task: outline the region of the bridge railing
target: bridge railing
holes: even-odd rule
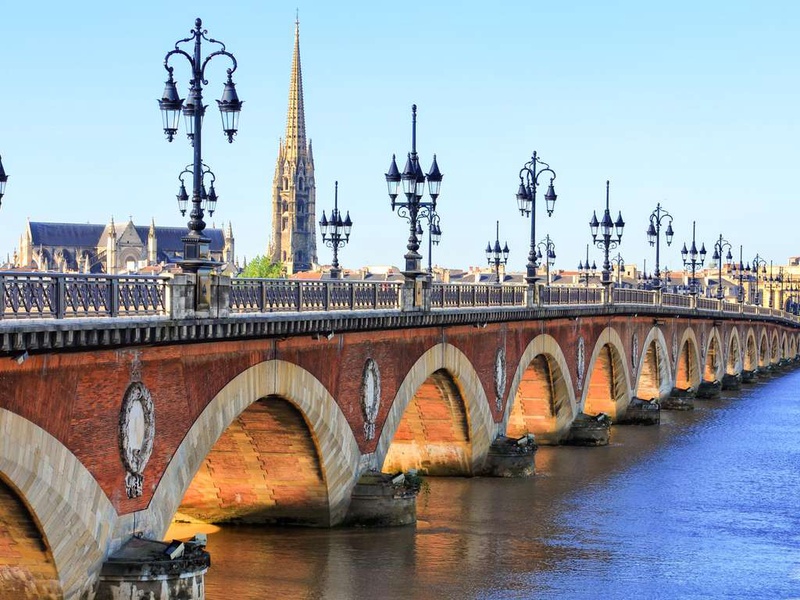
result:
[[[587,305],[602,304],[603,300],[603,289],[596,287],[554,286],[546,286],[541,288],[540,293],[540,300],[542,305],[569,305],[567,304]]]
[[[272,279],[247,279],[235,278],[231,280],[230,309],[235,313],[289,312],[340,310],[373,310],[398,308],[400,304],[400,284],[396,282],[336,281],[299,281]]]
[[[669,293],[662,293],[662,305],[667,306],[686,308],[691,308],[691,296],[681,294]]]
[[[719,300],[713,298],[697,297],[697,308],[701,310],[710,310],[712,311],[720,309],[720,305]]]
[[[626,304],[642,304],[653,305],[657,303],[657,295],[655,291],[647,290],[642,290],[627,288],[614,288],[612,292],[612,296],[615,303]]]
[[[166,313],[166,279],[153,276],[141,276],[46,273],[15,273],[1,272],[0,277],[0,289],[3,299],[0,319],[33,318],[110,317],[137,315],[162,315]]]
[[[740,312],[741,305],[739,303],[723,301],[722,308],[723,312],[736,313]]]
[[[431,288],[431,308],[438,308],[479,307],[502,306],[524,306],[527,286],[521,285],[507,285],[456,283],[434,283]]]

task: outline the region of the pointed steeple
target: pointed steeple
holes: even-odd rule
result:
[[[305,155],[307,146],[306,139],[305,118],[299,40],[299,17],[296,21],[295,39],[290,80],[289,97],[286,132],[285,137],[285,147],[286,151],[285,158],[291,161],[295,161],[301,156]]]

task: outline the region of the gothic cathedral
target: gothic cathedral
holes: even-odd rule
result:
[[[272,208],[272,232],[269,248],[269,256],[272,262],[283,263],[287,276],[300,271],[310,271],[317,263],[316,240],[314,164],[311,142],[306,137],[301,66],[299,48],[299,21],[296,21],[295,39],[290,81],[288,113],[285,137],[280,142],[273,183]]]

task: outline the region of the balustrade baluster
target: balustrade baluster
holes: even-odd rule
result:
[[[108,290],[110,294],[109,299],[109,312],[110,316],[115,317],[119,315],[119,279],[112,277],[109,282]]]

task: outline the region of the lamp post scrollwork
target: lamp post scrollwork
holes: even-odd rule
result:
[[[397,166],[395,154],[393,155],[389,170],[385,175],[392,210],[397,210],[397,214],[406,219],[409,224],[409,237],[405,257],[405,269],[403,273],[406,278],[412,280],[422,274],[421,265],[421,256],[418,251],[420,246],[418,232],[422,230],[418,219],[429,216],[429,211],[435,212],[443,175],[439,169],[435,155],[428,175],[422,173],[416,149],[416,117],[417,107],[414,103],[412,107],[412,149],[408,156],[404,171],[400,173]],[[426,181],[428,182],[430,201],[422,202]],[[406,202],[397,201],[401,183]]]
[[[500,284],[502,283],[500,275],[500,264],[506,265],[508,260],[509,250],[507,242],[504,245],[501,250],[499,239],[499,220],[496,223],[496,240],[493,247],[491,242],[488,243],[485,252],[489,266],[494,266],[495,272],[495,283]]]
[[[609,193],[610,183],[607,179],[606,186],[606,199],[605,208],[602,221],[597,221],[596,210],[589,224],[594,244],[604,252],[604,261],[602,271],[602,285],[608,288],[612,283],[610,277],[611,265],[609,259],[609,251],[618,247],[621,241],[625,224],[620,211],[617,220],[613,222],[610,215],[609,202]]]
[[[666,222],[665,238],[668,246],[671,244],[674,234],[672,226],[673,217],[658,203],[656,208],[651,214],[649,218],[649,226],[647,230],[648,243],[656,248],[656,259],[653,286],[656,290],[661,287],[660,258],[660,248],[661,228],[663,223]]]
[[[327,219],[324,210],[321,219],[319,223],[323,242],[326,246],[332,248],[333,252],[333,259],[330,272],[331,279],[341,279],[341,271],[338,260],[338,249],[343,247],[348,243],[353,223],[348,212],[343,220],[338,205],[338,181],[335,182],[335,192],[334,207],[331,213],[330,219]]]
[[[203,220],[205,203],[210,201],[210,193],[203,199],[203,178],[209,171],[202,161],[202,127],[205,110],[202,95],[203,86],[208,84],[205,71],[210,61],[217,56],[226,56],[233,64],[227,71],[227,78],[221,99],[217,101],[222,119],[223,131],[231,143],[237,132],[239,116],[243,102],[239,100],[232,77],[237,67],[237,62],[234,56],[227,51],[223,43],[207,36],[207,31],[202,26],[202,21],[198,17],[189,37],[175,42],[175,48],[167,53],[164,59],[164,68],[169,72],[162,98],[158,100],[163,120],[163,126],[167,139],[171,142],[177,132],[180,113],[184,114],[188,137],[193,147],[193,164],[182,173],[191,173],[193,177],[189,231],[182,239],[184,250],[181,265],[184,271],[191,272],[207,269],[214,265],[209,252],[210,239],[204,234],[206,224]],[[169,61],[176,56],[182,56],[190,63],[191,72],[189,96],[185,103],[179,96],[173,74],[174,68]],[[221,47],[202,58],[202,40]],[[192,54],[180,48],[181,44],[194,42]],[[185,214],[186,204],[182,204],[181,213]],[[187,204],[190,197],[185,193]]]
[[[703,243],[698,253],[696,245],[696,222],[693,220],[692,230],[693,234],[691,246],[691,250],[687,250],[685,242],[681,251],[684,268],[689,269],[691,274],[689,284],[690,294],[694,296],[698,295],[698,286],[696,276],[697,269],[703,265],[707,252]]]
[[[552,215],[557,197],[553,184],[556,174],[547,163],[540,160],[534,150],[531,160],[525,163],[519,173],[520,183],[516,197],[521,216],[530,216],[531,224],[530,245],[525,280],[529,285],[533,285],[538,279],[536,273],[537,261],[535,227],[536,191],[539,184],[539,177],[548,172],[550,176],[550,182],[544,196],[548,216]]]
[[[722,233],[714,245],[714,252],[711,258],[717,263],[718,269],[718,280],[717,299],[722,300],[724,296],[724,287],[722,277],[723,253],[727,247],[727,254],[725,257],[725,264],[730,269],[733,258],[731,251],[732,247],[730,243],[723,239]]]

